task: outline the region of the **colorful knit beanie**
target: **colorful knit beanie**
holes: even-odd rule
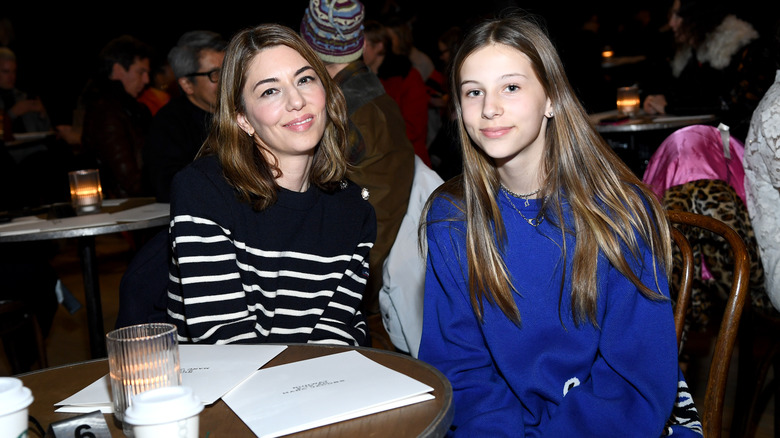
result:
[[[358,0],[310,0],[309,6],[305,11],[300,28],[301,35],[324,62],[333,63],[348,63],[361,58],[364,42],[363,22],[364,18],[364,7]]]

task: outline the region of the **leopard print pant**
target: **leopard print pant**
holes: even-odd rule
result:
[[[764,272],[759,253],[758,247],[746,207],[731,186],[721,180],[698,180],[669,188],[664,194],[663,203],[667,210],[681,210],[714,217],[731,226],[746,241],[751,263],[751,274],[749,283],[750,303],[755,311],[778,315],[776,311],[769,300],[764,284]],[[711,319],[720,320],[722,310],[731,288],[733,273],[733,257],[724,238],[701,228],[676,225],[693,246],[694,260],[694,279],[691,304],[686,321],[684,332],[690,330],[705,331]],[[673,252],[674,266],[670,287],[671,298],[676,299],[680,276],[681,256],[675,245]],[[713,279],[701,280],[702,257],[707,268],[712,274]]]

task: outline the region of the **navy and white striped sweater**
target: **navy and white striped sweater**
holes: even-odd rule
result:
[[[376,237],[376,221],[373,207],[361,197],[360,188],[350,182],[346,189],[327,194],[313,185],[304,194],[281,189],[276,203],[262,212],[254,211],[247,202],[238,202],[235,189],[226,181],[216,157],[210,156],[196,161],[177,174],[172,185],[170,235],[172,250],[168,291],[168,319],[177,325],[180,341],[217,344],[230,343],[329,343],[357,345],[365,343],[367,327],[359,308],[368,275],[368,255]]]

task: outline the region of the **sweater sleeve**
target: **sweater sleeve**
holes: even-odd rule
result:
[[[479,322],[469,301],[468,282],[466,272],[466,257],[464,249],[465,231],[458,222],[438,221],[429,213],[427,231],[428,252],[423,312],[423,327],[419,358],[436,366],[452,382],[455,412],[452,428],[454,436],[506,436],[509,430],[513,436],[524,436],[523,412],[520,402],[500,375],[482,336]],[[446,202],[438,199],[439,206]]]
[[[172,183],[172,194],[170,230],[172,254],[168,292],[168,317],[178,328],[179,340],[185,342],[220,344],[235,342],[252,342],[258,335],[259,326],[253,313],[249,311],[246,296],[237,267],[236,250],[227,224],[217,222],[216,215],[229,215],[230,207],[214,185],[205,175],[197,171],[182,172]]]
[[[660,437],[676,403],[679,373],[675,330],[670,300],[653,300],[642,295],[636,286],[607,261],[605,257],[600,256],[598,264],[601,293],[599,299],[604,301],[603,317],[600,323],[599,353],[586,379],[568,390],[557,408],[550,410],[550,420],[543,430],[543,436],[625,436],[626,431],[637,437]],[[640,240],[640,261],[627,256],[630,267],[644,284],[654,290],[656,285],[668,299],[668,285],[663,269],[657,265],[649,248]],[[657,284],[654,269],[658,270]],[[623,254],[630,254],[624,246]]]
[[[364,317],[359,309],[366,287],[367,279],[369,275],[369,254],[376,236],[376,218],[373,208],[369,208],[365,217],[359,239],[345,272],[322,316],[314,328],[310,339],[311,343],[332,343],[356,345],[363,345],[367,337],[367,327]]]

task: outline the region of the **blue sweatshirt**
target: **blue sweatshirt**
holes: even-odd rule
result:
[[[512,199],[514,206],[499,192],[499,206],[508,235],[504,258],[517,292],[514,297],[522,320],[518,327],[497,306],[485,300],[482,324],[475,315],[469,297],[464,221],[462,215],[448,199],[436,198],[427,218],[428,253],[424,303],[424,322],[419,358],[439,368],[452,383],[454,394],[453,436],[580,437],[660,437],[678,398],[678,382],[685,385],[678,363],[676,339],[671,300],[655,301],[647,298],[600,253],[598,263],[599,294],[596,315],[598,327],[586,321],[575,326],[570,304],[572,261],[576,237],[566,236],[567,260],[563,260],[561,231],[546,219],[537,228],[528,224],[515,208],[528,218],[536,217],[541,201]],[[656,283],[654,269],[658,270],[658,287],[668,297],[668,283],[661,265],[654,268],[651,250],[640,240],[640,261],[627,257],[632,271],[653,290]],[[675,427],[674,436],[700,436],[700,424],[689,397],[690,429]],[[568,279],[560,291],[564,262]]]

